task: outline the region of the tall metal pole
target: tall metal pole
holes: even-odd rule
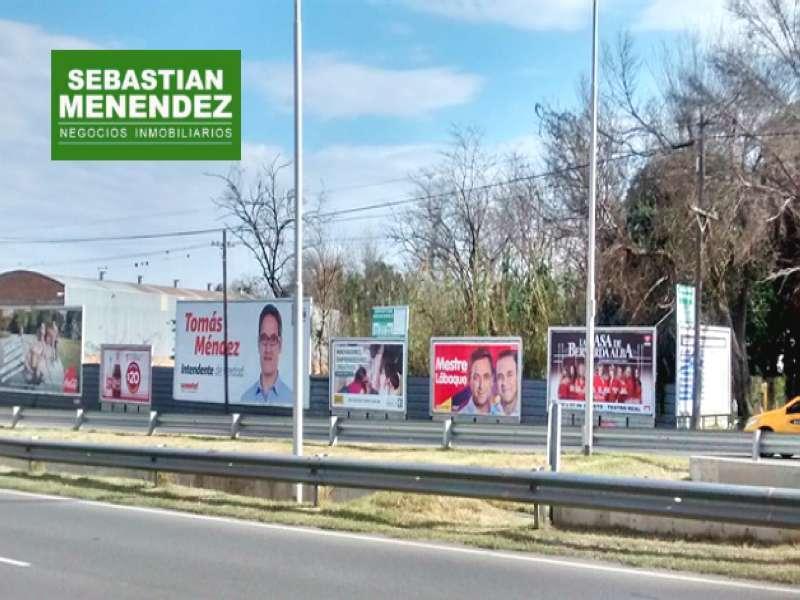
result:
[[[228,337],[228,295],[227,291],[228,287],[227,276],[227,229],[222,229],[222,259],[223,313],[223,339],[225,351],[223,357],[224,395],[225,414],[229,414],[229,380]]]
[[[303,308],[303,262],[302,258],[303,238],[303,206],[302,119],[302,25],[301,0],[295,0],[294,41],[294,127],[295,145],[294,168],[295,212],[295,267],[294,370],[294,391],[293,452],[295,456],[303,456],[303,414],[305,382]],[[296,498],[298,503],[303,501],[303,485],[298,483],[296,487]]]
[[[695,271],[695,313],[694,336],[693,375],[691,428],[695,430],[700,428],[701,420],[702,377],[701,352],[701,340],[702,290],[703,280],[702,276],[704,235],[706,217],[699,213],[695,216],[698,224]],[[697,164],[697,208],[704,211],[705,152],[704,146],[705,138],[705,120],[702,112],[700,117]]]
[[[592,58],[591,99],[591,128],[589,174],[588,230],[587,251],[586,325],[585,370],[585,407],[583,437],[583,446],[584,454],[591,455],[593,443],[594,357],[595,336],[594,332],[595,316],[595,269],[596,189],[597,143],[598,78],[598,40],[599,0],[593,0],[593,35]]]

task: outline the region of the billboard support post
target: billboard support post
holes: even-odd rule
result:
[[[547,439],[548,464],[550,471],[557,472],[560,470],[561,442],[561,405],[557,401],[549,403]]]
[[[594,374],[594,332],[595,310],[595,233],[597,148],[598,72],[598,0],[594,0],[593,5],[592,81],[591,86],[591,126],[589,182],[588,231],[588,245],[586,308],[586,376],[590,382]],[[583,439],[583,450],[585,455],[591,455],[593,439],[593,403],[594,397],[592,384],[585,386],[586,394]]]
[[[303,206],[302,119],[302,13],[301,0],[295,0],[294,39],[294,122],[295,154],[294,159],[295,225],[295,284],[294,391],[295,389],[293,428],[293,454],[300,457],[303,453],[303,401],[304,379],[303,322],[303,284],[302,280]],[[302,484],[296,484],[295,493],[297,503],[303,503],[303,491]]]

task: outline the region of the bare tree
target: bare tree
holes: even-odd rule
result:
[[[455,130],[452,148],[444,153],[442,163],[433,168],[423,170],[412,178],[422,199],[395,231],[395,237],[403,246],[411,260],[412,267],[457,282],[463,303],[468,329],[475,333],[488,333],[492,328],[488,307],[489,295],[497,265],[507,248],[512,234],[511,229],[500,226],[499,214],[502,210],[502,203],[498,195],[499,167],[497,159],[483,150],[479,133],[474,130]]]
[[[278,155],[272,162],[262,167],[251,182],[247,184],[243,169],[234,169],[227,175],[212,175],[223,181],[224,191],[214,202],[234,224],[228,225],[234,234],[256,259],[271,294],[275,297],[287,296],[288,278],[292,260],[291,236],[294,222],[294,195],[292,190],[282,186],[279,180],[282,172],[290,163],[282,162]]]

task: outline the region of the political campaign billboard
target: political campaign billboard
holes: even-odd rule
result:
[[[583,410],[585,404],[586,380],[592,380],[594,388],[594,409],[614,413],[652,415],[655,407],[656,351],[656,328],[620,327],[600,327],[595,329],[595,373],[590,375],[585,372],[586,337],[584,328],[566,327],[562,328],[550,328],[548,344],[548,402],[558,401],[563,408]]]
[[[294,312],[292,299],[275,299],[267,301],[237,301],[228,303],[228,323],[227,346],[224,340],[223,303],[216,301],[178,301],[176,308],[176,335],[173,395],[176,400],[216,403],[223,403],[225,395],[224,358],[227,352],[228,367],[229,403],[233,405],[265,406],[291,408],[294,404],[294,375],[293,360]],[[310,300],[305,300],[303,311],[303,336],[306,341],[303,378],[305,383],[304,406],[309,407],[310,333]]]
[[[430,412],[432,416],[455,417],[472,417],[484,420],[519,421],[521,414],[522,364],[522,338],[487,338],[432,338],[430,347],[431,397]]]
[[[152,387],[151,347],[146,345],[109,345],[103,344],[101,348],[100,377],[99,393],[101,402],[120,403],[150,404]]]
[[[406,381],[407,347],[404,341],[375,338],[335,338],[331,340],[330,399],[330,408],[334,414],[351,410],[383,411],[404,414],[406,410]]]
[[[82,383],[83,308],[79,307],[24,307],[0,307],[0,390],[37,394],[50,394],[72,396],[80,396]]]

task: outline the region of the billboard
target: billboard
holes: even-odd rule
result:
[[[404,341],[369,338],[335,338],[331,340],[330,399],[330,408],[333,413],[351,410],[383,411],[405,413],[406,409],[406,381],[407,347]]]
[[[727,416],[732,412],[731,363],[731,329],[724,327],[701,326],[700,343],[700,401],[701,415]],[[693,405],[694,326],[679,327],[676,354],[676,417],[690,417],[693,412]]]
[[[0,390],[26,393],[80,396],[82,383],[83,327],[83,311],[81,307],[0,307]]]
[[[432,416],[463,416],[487,418],[497,420],[519,421],[521,414],[522,338],[488,338],[432,338],[430,351],[431,397],[430,412]]]
[[[101,345],[101,352],[99,392],[101,402],[108,402],[150,404],[151,400],[152,381],[151,358],[151,347],[143,345]]]
[[[594,409],[613,413],[650,415],[654,414],[656,367],[656,330],[652,327],[598,327],[595,331],[595,372],[592,378],[594,389]],[[548,402],[557,401],[565,408],[583,410],[585,405],[585,390],[587,375],[585,371],[585,329],[581,327],[549,328],[548,353]]]
[[[176,333],[173,396],[176,400],[215,403],[225,403],[224,357],[227,352],[228,360],[229,403],[233,405],[267,406],[291,408],[294,404],[294,377],[293,360],[294,312],[292,299],[274,299],[267,301],[237,301],[228,303],[228,332],[227,349],[224,340],[223,303],[216,301],[178,301],[176,307]],[[309,343],[305,343],[305,407],[309,407],[310,327],[310,300],[304,302],[303,336]]]

